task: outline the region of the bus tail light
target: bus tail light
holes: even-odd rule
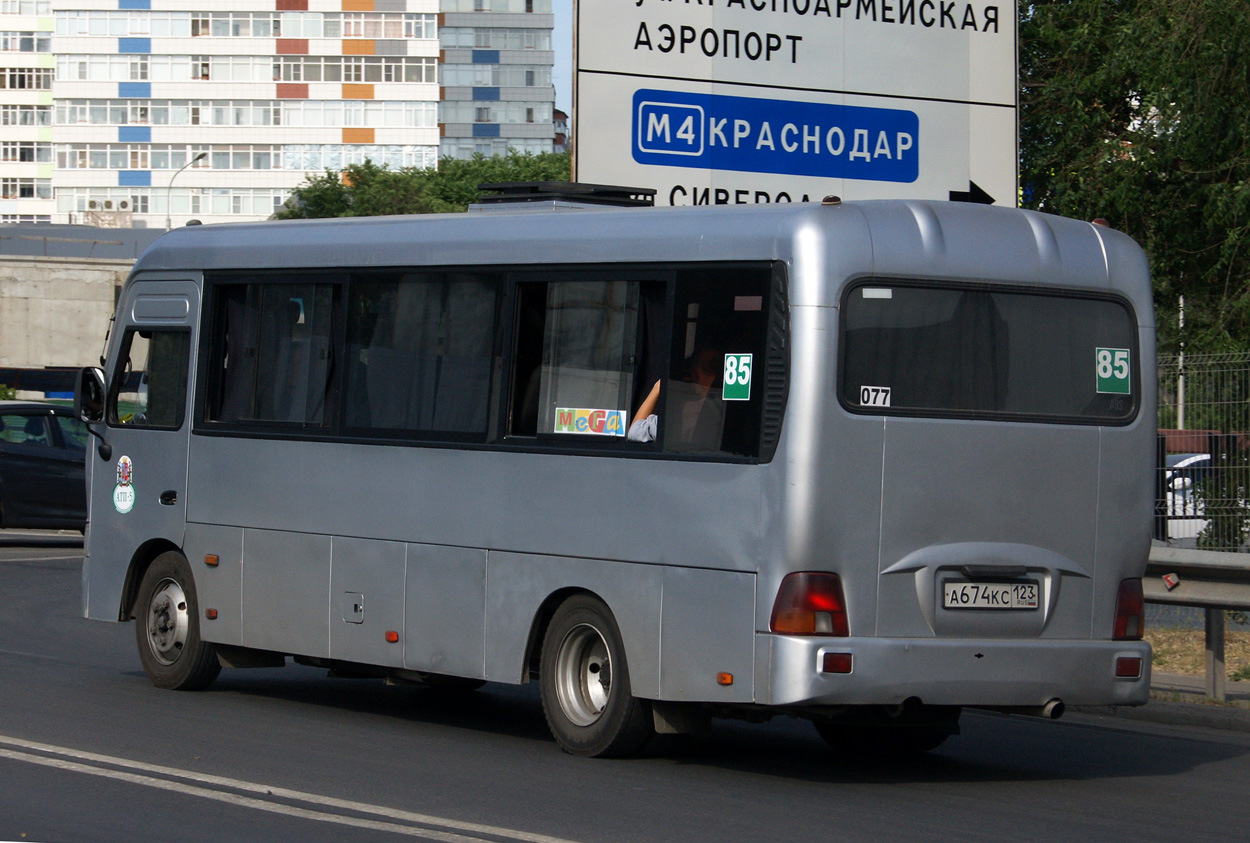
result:
[[[850,674],[853,668],[853,654],[842,652],[825,652],[822,658],[821,671],[825,673]]]
[[[801,635],[850,636],[842,584],[837,574],[822,572],[797,572],[789,574],[784,578],[778,591],[770,621],[770,630],[775,633]]]
[[[1118,678],[1140,678],[1142,671],[1142,659],[1139,657],[1117,657],[1115,664],[1115,676]]]
[[[1113,640],[1141,640],[1144,632],[1144,598],[1141,578],[1121,580],[1118,592],[1114,622]]]

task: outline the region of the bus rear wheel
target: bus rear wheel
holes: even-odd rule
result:
[[[214,646],[201,640],[199,629],[199,611],[194,582],[187,562],[180,554],[171,551],[159,555],[147,569],[141,583],[134,610],[136,638],[140,661],[151,682],[157,687],[178,690],[197,690],[209,687],[221,670]]]
[[[638,753],[654,732],[650,703],[631,696],[629,674],[620,633],[612,614],[602,602],[587,595],[577,595],[564,602],[555,612],[543,640],[540,674],[543,709],[550,730],[562,748],[570,754],[591,757],[624,757]]]

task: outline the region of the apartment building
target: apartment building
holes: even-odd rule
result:
[[[475,153],[488,156],[504,154],[510,149],[538,154],[553,151],[555,98],[551,72],[553,63],[552,33],[554,22],[550,0],[441,0],[440,42],[443,49],[440,77],[443,86],[440,119],[442,126],[441,155],[470,159]]]
[[[468,0],[484,6],[467,25],[440,26],[440,0],[93,0],[0,0],[0,139],[0,214],[3,222],[74,222],[108,226],[163,227],[195,219],[217,222],[267,218],[307,176],[369,160],[394,168],[436,166],[443,134],[442,154],[464,154],[461,138],[489,140],[469,150],[497,154],[513,147],[536,152],[552,150],[550,0]],[[440,93],[443,89],[484,104],[492,120],[469,119],[462,134],[460,103],[440,115]],[[440,35],[500,46],[482,50],[446,49],[455,60],[440,71]],[[483,94],[472,81],[482,78],[498,83]],[[536,12],[523,12],[527,2],[541,4]]]
[[[50,0],[0,0],[0,223],[23,223],[50,222],[54,213],[53,184],[52,84],[53,78],[52,27]]]

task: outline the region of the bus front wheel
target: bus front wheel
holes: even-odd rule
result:
[[[629,674],[620,633],[612,614],[602,602],[587,595],[577,595],[564,602],[555,612],[543,640],[540,674],[543,709],[550,730],[562,748],[573,755],[596,757],[624,757],[637,753],[654,732],[650,703],[631,696]]]
[[[199,612],[194,582],[187,562],[180,554],[171,551],[161,554],[151,563],[143,577],[135,606],[135,629],[140,661],[151,682],[159,688],[182,690],[198,690],[209,686],[221,671],[214,646],[201,640],[199,629]]]

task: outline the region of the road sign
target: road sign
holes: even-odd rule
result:
[[[575,179],[586,182],[627,184],[657,189],[657,204],[685,205],[794,201],[836,194],[845,198],[927,198],[1016,204],[1016,21],[1014,4],[982,4],[939,0],[577,0],[574,121]]]

